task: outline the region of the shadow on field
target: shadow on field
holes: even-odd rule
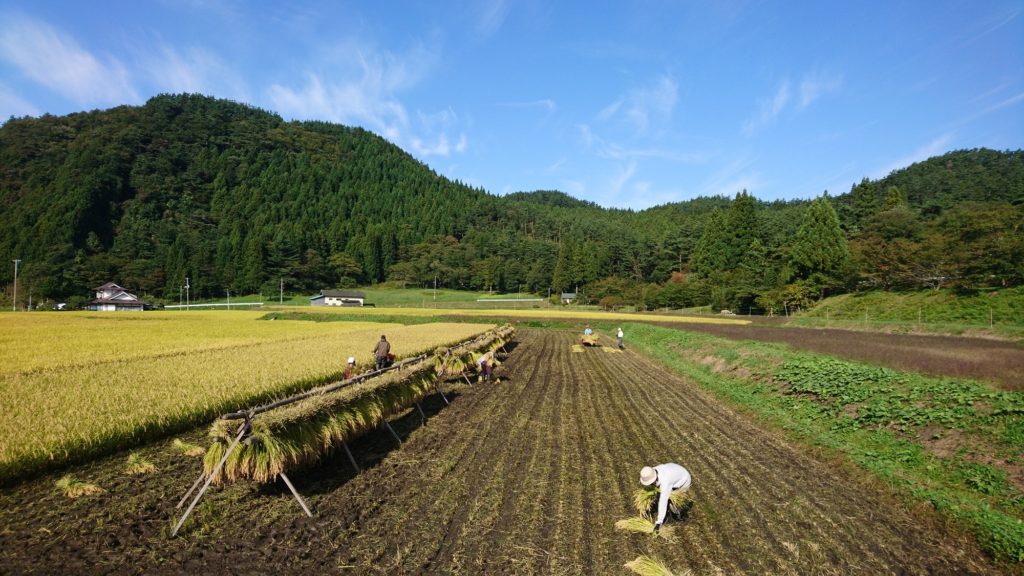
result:
[[[288,474],[296,489],[303,497],[331,493],[358,475],[344,451],[339,450],[311,466]],[[379,427],[348,443],[350,451],[362,471],[372,468],[400,447],[391,433],[382,423]],[[437,392],[424,398],[420,403],[424,415],[414,407],[408,410],[401,416],[388,421],[403,443],[414,432],[447,407],[445,400]],[[276,481],[259,486],[256,492],[262,496],[274,496],[291,495],[284,482]],[[445,383],[441,388],[449,402],[453,402],[460,394]]]

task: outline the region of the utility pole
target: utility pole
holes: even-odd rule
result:
[[[12,311],[16,311],[17,285],[18,266],[21,261],[20,259],[14,259],[13,262],[15,266],[14,271],[14,283],[12,303]]]
[[[279,303],[283,305],[283,278],[281,278],[280,281],[280,290]]]
[[[226,290],[227,300],[227,309],[230,310],[230,291],[228,290]]]
[[[434,278],[433,296],[433,300],[436,304],[436,300],[437,280],[437,276],[436,272]]]
[[[190,310],[190,301],[189,294],[190,284],[189,277],[186,277],[185,291],[186,293],[186,310]]]

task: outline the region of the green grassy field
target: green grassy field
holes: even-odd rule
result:
[[[1013,338],[1024,338],[1024,288],[1018,287],[983,292],[972,295],[958,295],[948,291],[930,291],[905,293],[887,292],[871,292],[863,294],[844,294],[823,300],[812,309],[802,313],[790,321],[795,325],[840,327],[901,332],[929,332],[951,334],[989,334]]]

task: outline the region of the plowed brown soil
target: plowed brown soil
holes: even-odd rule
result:
[[[824,328],[778,327],[759,322],[748,325],[723,325],[690,323],[662,324],[685,330],[703,332],[726,338],[786,343],[791,347],[928,375],[982,380],[987,381],[1007,390],[1024,390],[1024,346],[1015,342],[971,337],[936,335],[897,334]]]
[[[136,479],[122,474],[123,455],[71,470],[78,478],[103,485],[108,493],[69,501],[52,487],[56,476],[26,482],[0,494],[0,573],[390,574],[628,574],[622,565],[643,552],[659,557],[678,574],[689,568],[696,574],[994,574],[999,572],[969,539],[950,530],[929,509],[908,509],[880,487],[838,462],[819,459],[709,397],[704,391],[633,352],[594,347],[574,353],[575,333],[522,330],[517,348],[497,371],[498,384],[463,386],[449,407],[437,396],[430,399],[426,424],[415,411],[395,424],[405,442],[398,448],[387,433],[374,433],[352,446],[364,469],[356,475],[343,455],[291,478],[317,515],[306,519],[282,484],[260,488],[244,483],[214,489],[176,539],[168,536],[176,511],[172,508],[199,471],[199,462],[172,453],[169,441],[141,449],[162,471]],[[675,543],[615,530],[614,521],[633,515],[629,501],[641,466],[675,460],[692,470],[694,505],[687,520],[677,525]]]

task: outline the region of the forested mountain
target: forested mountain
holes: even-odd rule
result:
[[[765,203],[740,190],[734,198],[701,198],[639,211],[605,209],[557,191],[522,192],[498,197],[439,175],[397,147],[365,130],[318,122],[286,122],[274,114],[237,103],[194,95],[161,95],[140,106],[36,118],[13,118],[0,127],[0,259],[22,259],[18,285],[40,299],[87,298],[91,288],[112,280],[150,299],[176,300],[187,277],[194,297],[218,297],[226,293],[276,293],[282,281],[287,291],[311,293],[321,288],[388,281],[459,288],[553,292],[580,289],[593,301],[647,305],[715,305],[720,307],[778,309],[826,294],[866,286],[909,288],[947,284],[967,288],[1024,282],[1024,156],[1020,151],[962,150],[919,163],[877,181],[864,180],[839,198]]]

